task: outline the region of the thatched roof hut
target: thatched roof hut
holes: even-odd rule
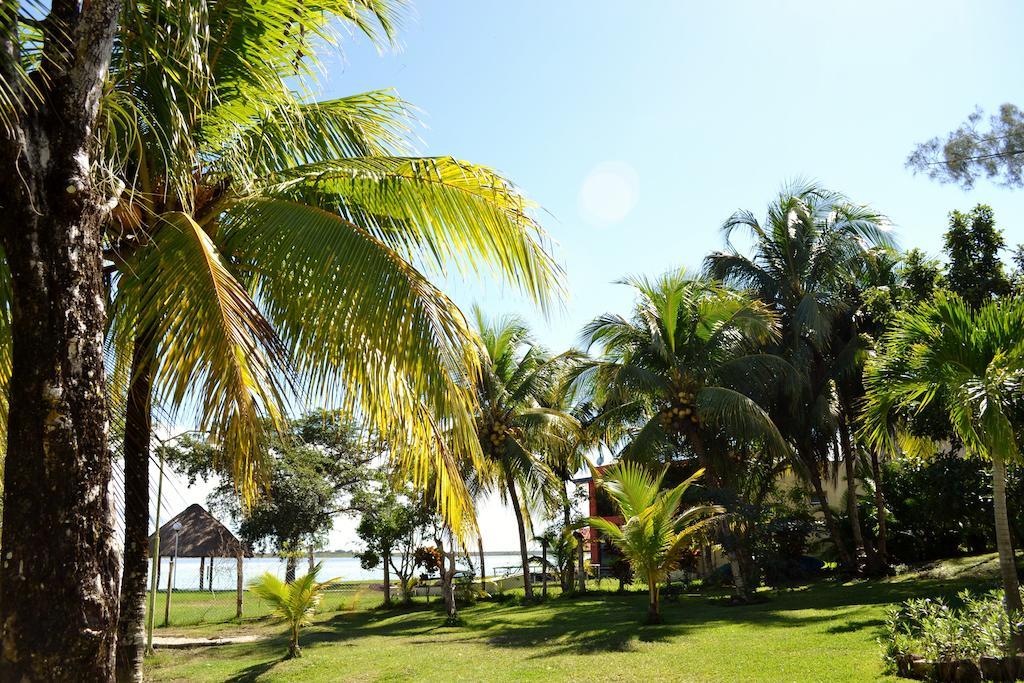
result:
[[[160,537],[159,554],[163,557],[173,556],[175,552],[175,536],[177,533],[177,557],[188,558],[230,558],[237,557],[241,554],[246,557],[254,556],[250,549],[201,505],[194,503],[159,528]],[[156,534],[150,536],[150,547],[153,548]],[[180,523],[181,527],[176,533],[174,526]]]

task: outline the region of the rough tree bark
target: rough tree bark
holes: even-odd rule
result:
[[[517,493],[514,479],[510,472],[506,471],[506,485],[508,490],[510,502],[515,514],[518,528],[520,549],[521,562],[523,567],[524,593],[525,600],[532,601],[534,596],[533,595],[532,585],[529,568],[529,563],[526,538],[525,524]]]
[[[143,660],[145,649],[145,609],[149,547],[149,460],[152,431],[151,404],[152,373],[151,368],[151,335],[139,334],[134,344],[125,417],[124,454],[124,481],[125,497],[124,520],[124,564],[120,592],[120,611],[116,660],[116,679],[122,683],[140,683],[143,679]]]
[[[43,24],[42,68],[46,75],[32,79],[41,96],[33,99],[18,74],[19,55],[17,17],[10,7],[0,14],[0,76],[24,110],[16,124],[0,129],[0,236],[11,273],[12,370],[5,479],[5,513],[0,570],[0,681],[109,681],[113,675],[118,606],[118,553],[113,543],[111,506],[107,491],[112,468],[107,443],[103,341],[105,318],[100,235],[110,198],[94,185],[91,173],[96,113],[109,64],[120,1],[94,0],[84,3],[56,0]]]

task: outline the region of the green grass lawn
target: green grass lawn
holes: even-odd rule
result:
[[[744,607],[728,606],[710,594],[692,594],[664,603],[664,625],[643,626],[646,593],[594,594],[578,598],[556,598],[532,607],[487,601],[463,608],[464,626],[445,627],[437,603],[387,611],[367,608],[381,597],[363,594],[338,610],[324,610],[303,636],[304,657],[296,660],[282,660],[287,645],[279,627],[265,619],[217,626],[218,631],[266,632],[274,636],[266,641],[224,647],[160,652],[147,663],[147,676],[156,681],[451,681],[455,680],[552,681],[611,680],[733,681],[857,681],[898,680],[884,674],[878,643],[886,605],[914,596],[949,595],[965,587],[983,589],[996,585],[994,555],[952,561],[884,581],[816,584],[765,593],[766,603]]]
[[[156,635],[180,635],[195,634],[199,631],[214,633],[224,631],[238,631],[240,626],[245,630],[254,625],[254,622],[270,614],[271,607],[248,591],[243,592],[243,621],[240,625],[235,619],[237,608],[235,591],[222,591],[212,592],[176,590],[172,593],[169,626],[164,626],[166,592],[158,592],[156,599]],[[344,584],[336,591],[327,592],[321,608],[327,612],[341,610],[372,607],[380,602],[382,593],[371,590],[367,582],[353,583]]]

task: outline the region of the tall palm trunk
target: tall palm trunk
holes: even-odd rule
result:
[[[752,602],[759,578],[755,576],[754,563],[751,557],[743,530],[738,531],[731,528],[727,520],[723,519],[719,525],[719,534],[728,543],[723,543],[723,549],[730,566],[732,574],[734,587],[733,601],[743,603]]]
[[[1012,544],[1007,510],[1006,491],[1006,464],[1002,454],[993,452],[992,457],[993,464],[992,475],[993,501],[995,520],[995,532],[1000,571],[1004,590],[1004,604],[1011,624],[1017,623],[1024,612],[1024,607],[1022,603]],[[1019,632],[1014,638],[1015,649],[1019,649],[1022,645]]]
[[[520,553],[523,570],[524,590],[525,599],[528,601],[533,601],[533,595],[532,584],[530,575],[525,526],[524,519],[517,493],[514,479],[510,471],[506,470],[505,474],[506,478],[506,485],[508,489],[510,501],[516,516],[519,536],[520,549]]]
[[[829,534],[830,538],[835,546],[842,566],[851,572],[855,567],[853,559],[840,533],[839,527],[834,515],[828,503],[827,497],[823,487],[820,475],[816,469],[810,469],[809,479],[815,493],[820,502],[821,508]]]
[[[152,431],[151,402],[152,369],[151,364],[151,335],[142,333],[137,336],[133,351],[125,417],[124,448],[124,564],[120,592],[120,610],[116,659],[116,677],[119,682],[141,683],[143,679],[144,633],[147,563],[149,551],[149,460]]]
[[[119,556],[113,540],[113,521],[108,489],[112,468],[108,447],[103,340],[106,319],[101,252],[101,233],[109,198],[92,181],[96,113],[109,64],[120,3],[115,0],[53,3],[42,24],[45,40],[41,54],[47,76],[28,86],[20,75],[16,5],[5,3],[0,34],[0,75],[9,104],[24,107],[18,121],[0,129],[0,238],[10,271],[10,296],[12,373],[9,385],[0,597],[0,680],[59,681],[110,680],[113,674],[118,611]],[[42,102],[28,93],[42,90]]]
[[[484,549],[482,541],[482,535],[478,535],[478,550],[480,566],[480,589],[482,592],[486,591],[486,585],[485,578],[486,574]]]
[[[854,544],[855,568],[859,574],[866,568],[862,565],[861,558],[874,570],[873,549],[869,547],[865,540],[860,520],[858,507],[856,479],[856,452],[853,446],[848,423],[844,415],[840,418],[839,429],[840,441],[845,473],[847,515],[850,522]]]
[[[887,542],[887,513],[882,484],[882,476],[877,449],[871,449],[871,456],[872,476],[874,480],[874,499],[876,510],[878,532],[877,545],[876,549],[880,564],[886,567],[888,563]]]
[[[575,588],[574,560],[571,545],[570,550],[564,560],[564,565],[560,571],[561,586],[563,593],[571,593]],[[570,534],[571,523],[571,506],[567,494],[563,491],[563,534]]]

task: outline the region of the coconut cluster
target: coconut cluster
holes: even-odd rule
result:
[[[696,426],[700,422],[696,411],[695,402],[695,395],[691,392],[680,390],[674,396],[671,404],[660,411],[659,418],[663,427],[666,431],[681,432],[689,425]]]
[[[497,422],[483,425],[479,432],[481,443],[485,450],[496,451],[504,445],[508,437],[508,426],[499,421]]]

